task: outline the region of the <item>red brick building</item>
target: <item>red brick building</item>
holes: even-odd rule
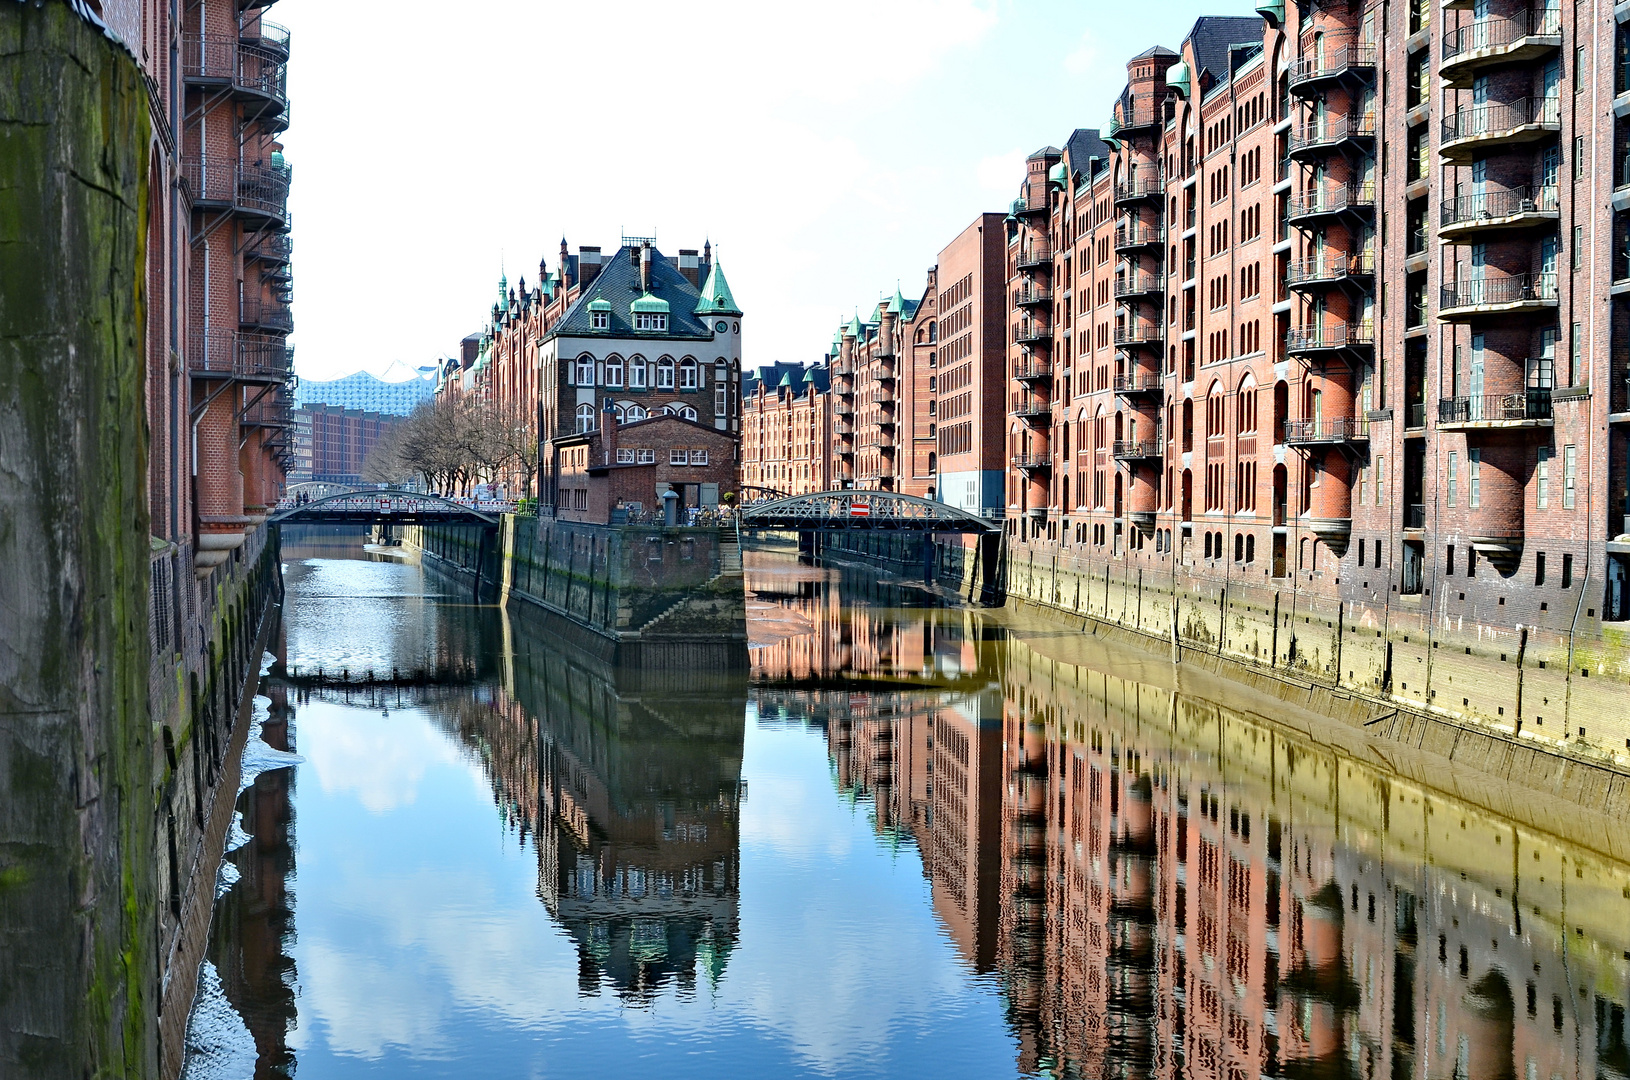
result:
[[[336,484],[355,484],[363,481],[364,465],[373,449],[403,417],[313,403],[294,410],[293,459],[288,475],[290,483],[312,482]]]
[[[556,514],[561,519],[605,524],[612,523],[614,509],[639,514],[663,511],[668,491],[676,495],[680,512],[718,505],[737,490],[739,473],[738,442],[733,434],[668,412],[624,424],[617,422],[615,410],[609,408],[600,426],[580,434],[561,437],[555,445],[560,465]]]
[[[797,495],[837,489],[834,472],[838,460],[832,450],[840,430],[851,428],[847,421],[840,426],[834,413],[835,397],[831,391],[831,374],[828,366],[806,367],[797,364],[777,363],[748,372],[742,379],[742,481],[745,499],[774,493]]]

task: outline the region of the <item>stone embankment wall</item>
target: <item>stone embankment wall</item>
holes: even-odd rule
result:
[[[520,600],[567,620],[561,627],[574,644],[611,663],[634,667],[704,666],[733,668],[746,666],[745,596],[734,536],[713,528],[646,526],[608,526],[506,515],[496,543],[482,545],[478,530],[467,528],[411,528],[404,531],[404,544],[420,553],[427,566],[471,584],[479,561],[484,582],[495,582],[501,602]]]
[[[64,3],[0,3],[0,567],[0,861],[0,1077],[173,1077],[179,1073],[184,1034],[214,895],[214,880],[236,792],[236,752],[265,634],[278,594],[275,556],[260,528],[224,566],[197,580],[190,543],[152,540],[143,387],[146,379],[144,273],[150,142],[147,87],[129,52]]]

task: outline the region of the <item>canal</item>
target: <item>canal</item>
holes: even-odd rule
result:
[[[747,553],[752,676],[615,673],[574,652],[527,614],[468,604],[466,592],[402,561],[334,543],[285,546],[286,606],[248,749],[239,829],[221,876],[207,964],[189,1035],[189,1077],[1018,1076],[1630,1078],[1630,872],[1588,828],[1571,838],[1516,822],[1438,789],[1431,762],[1408,762],[1304,716],[1266,714],[1227,688],[1174,689],[1168,662],[1083,641],[1080,634],[952,606],[866,570],[801,566],[790,552]]]

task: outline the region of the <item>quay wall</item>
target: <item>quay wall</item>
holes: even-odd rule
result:
[[[1370,735],[1433,750],[1458,762],[1586,806],[1630,812],[1630,641],[1621,629],[1586,618],[1574,628],[1572,604],[1546,624],[1501,620],[1498,599],[1474,606],[1447,582],[1436,597],[1392,595],[1382,570],[1373,582],[1360,581],[1365,599],[1334,599],[1292,576],[1276,579],[1226,566],[1165,565],[1163,572],[1129,559],[1079,553],[1054,545],[1006,538],[992,587],[1010,609],[1035,611],[1091,634],[1132,643],[1366,730]],[[920,539],[877,533],[834,533],[823,544],[832,554],[867,561],[900,576],[921,575]],[[933,565],[939,586],[973,600],[984,590],[972,545],[952,538],[937,541]]]
[[[0,660],[0,1076],[174,1078],[181,1070],[185,1033],[214,897],[214,882],[237,791],[235,774],[261,653],[279,596],[275,546],[257,525],[221,566],[198,570],[191,535],[164,541],[151,536],[146,410],[146,254],[150,129],[148,88],[132,55],[67,4],[0,4],[0,419]]]
[[[701,666],[733,670],[747,666],[745,599],[735,536],[712,527],[611,526],[507,514],[496,536],[483,545],[479,530],[467,527],[411,527],[403,530],[403,544],[430,568],[474,588],[476,566],[480,565],[483,601],[531,605],[560,618],[557,629],[575,645],[607,663],[636,668]]]

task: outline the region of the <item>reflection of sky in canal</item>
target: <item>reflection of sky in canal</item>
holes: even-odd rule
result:
[[[943,1063],[936,1076],[1008,1074],[1015,1055],[994,983],[972,978],[934,919],[919,859],[909,846],[893,852],[879,845],[863,808],[835,798],[823,741],[815,732],[747,726],[744,771],[752,795],[742,806],[740,939],[722,981],[687,992],[668,984],[643,1009],[612,992],[580,996],[578,950],[537,899],[537,860],[494,809],[488,780],[422,712],[401,709],[388,716],[314,701],[299,710],[298,858],[296,960],[301,1022],[292,1035],[302,1077],[370,1075],[545,1076],[615,1075],[647,1066],[668,1075],[878,1075],[907,1071],[927,1059]]]

